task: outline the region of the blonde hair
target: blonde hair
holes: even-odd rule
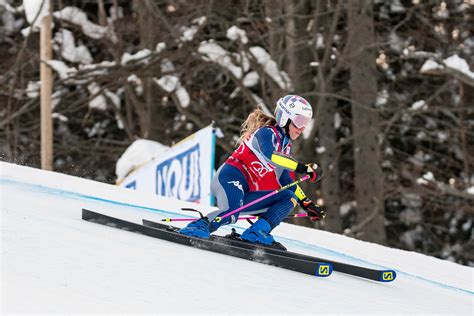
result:
[[[257,105],[257,107],[254,111],[250,113],[246,120],[242,123],[241,128],[241,135],[237,143],[238,144],[249,138],[251,134],[255,132],[258,129],[264,126],[272,125],[276,124],[275,118],[264,113],[261,109],[260,105]]]

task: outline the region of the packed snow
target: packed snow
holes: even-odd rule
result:
[[[335,272],[328,278],[319,278],[258,263],[192,248],[81,220],[81,209],[86,208],[138,223],[144,218],[154,220],[170,217],[190,216],[178,209],[195,205],[62,174],[0,162],[0,173],[2,253],[2,313],[128,313],[243,314],[287,314],[294,313],[317,314],[454,314],[473,315],[473,268],[415,253],[393,249],[331,233],[283,223],[274,230],[274,236],[291,250],[334,260],[370,267],[395,269],[399,277],[392,283],[373,282]],[[234,226],[240,233],[248,224],[240,222]],[[228,226],[218,231],[223,234],[230,232]]]

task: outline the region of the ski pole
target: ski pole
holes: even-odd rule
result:
[[[167,218],[160,220],[163,221],[168,222],[187,221],[193,221],[197,219],[195,218]],[[290,215],[286,217],[287,219],[292,218],[296,218],[305,217],[309,216],[305,213],[300,213],[296,214]],[[247,216],[239,217],[238,220],[250,220],[259,218],[260,217],[256,215],[254,216]]]
[[[257,199],[238,208],[220,217],[216,217],[213,221],[219,222],[223,219],[243,210],[244,209],[253,205],[278,193],[289,188],[298,184],[310,178],[310,175],[306,175],[301,178],[293,182],[271,192]]]
[[[308,214],[304,213],[300,213],[296,214],[290,215],[283,219],[297,218],[302,217],[308,217]],[[246,216],[240,217],[236,220],[250,220],[257,219],[260,217],[257,215],[253,215],[255,216]]]
[[[257,203],[278,193],[289,188],[305,181],[311,177],[308,175],[306,175],[301,178],[291,183],[281,187],[247,204],[240,207],[229,213],[228,213],[221,217],[216,217],[213,221],[220,222],[224,218],[225,218],[248,207]],[[197,218],[168,218],[160,220],[162,221],[170,222],[183,221],[193,221]],[[183,211],[192,211],[200,213],[201,218],[205,216],[199,211],[191,208],[182,208]],[[303,217],[308,216],[305,214],[300,214],[302,215],[294,214],[299,216],[293,216],[296,217]],[[246,219],[245,217],[241,219]]]

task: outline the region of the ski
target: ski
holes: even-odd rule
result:
[[[348,264],[301,254],[282,250],[270,246],[259,245],[255,245],[244,241],[216,235],[211,235],[210,240],[232,246],[264,251],[267,253],[281,256],[285,256],[296,259],[309,261],[330,263],[335,271],[375,281],[388,282],[395,280],[396,276],[396,272],[393,270],[379,270],[358,266]],[[145,226],[152,227],[156,229],[167,230],[176,232],[180,228],[164,224],[143,219],[143,223]]]
[[[87,221],[152,237],[180,244],[214,252],[228,255],[291,270],[319,277],[326,277],[330,276],[333,270],[332,265],[328,263],[291,257],[274,252],[264,251],[260,251],[247,247],[242,247],[236,244],[223,243],[218,240],[212,239],[204,239],[186,236],[172,230],[149,227],[95,212],[87,209],[82,209],[82,219]]]

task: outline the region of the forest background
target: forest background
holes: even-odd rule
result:
[[[266,113],[272,113],[276,99],[291,92],[303,96],[314,106],[315,118],[295,146],[295,158],[305,162],[318,162],[326,173],[321,183],[304,187],[309,196],[326,207],[328,217],[322,222],[314,224],[297,218],[292,223],[323,229],[390,246],[419,252],[474,266],[474,249],[472,221],[474,210],[474,106],[474,72],[473,0],[431,1],[412,0],[370,1],[249,0],[245,1],[183,0],[56,0],[52,2],[54,58],[48,64],[54,71],[54,171],[110,183],[116,182],[115,162],[134,140],[146,138],[169,146],[212,122],[224,133],[217,143],[216,168],[235,148],[241,124],[258,103]],[[36,167],[40,166],[39,32],[30,25],[25,1],[0,0],[0,157],[4,161]]]

